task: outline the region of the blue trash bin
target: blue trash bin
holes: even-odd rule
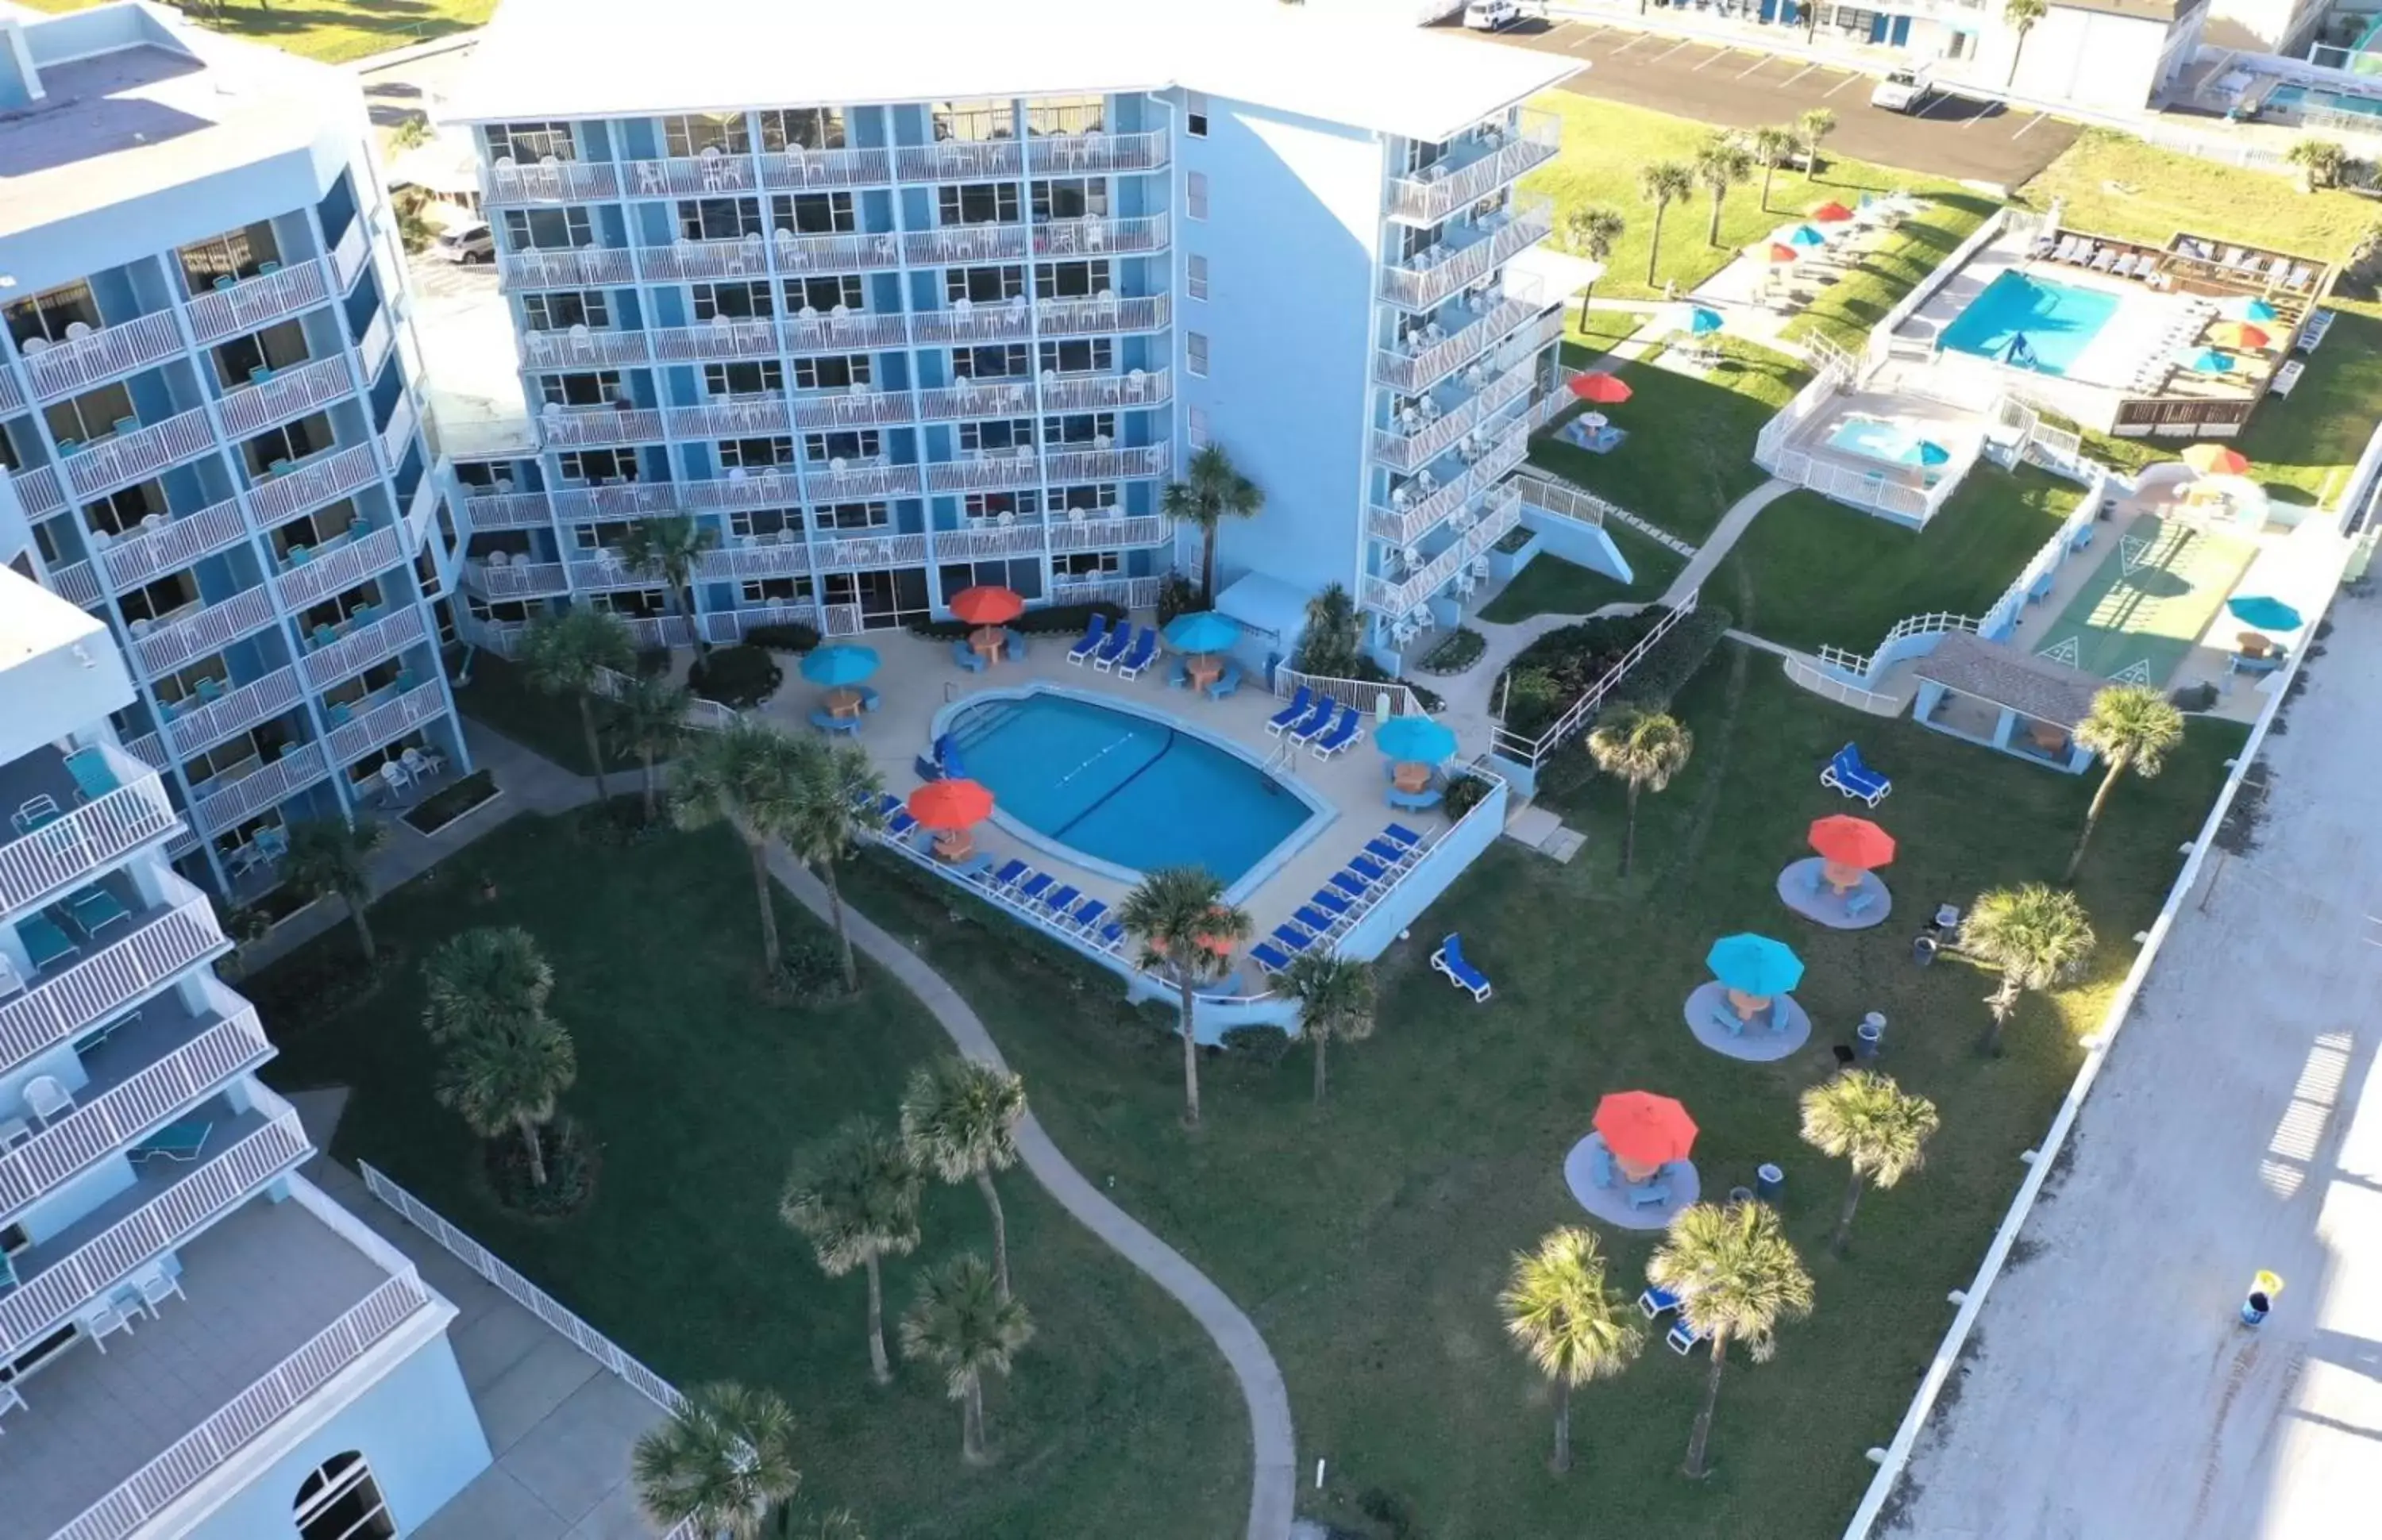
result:
[[[1760,1201],[1774,1203],[1783,1190],[1784,1175],[1780,1167],[1771,1163],[1763,1163],[1757,1167],[1755,1195]]]

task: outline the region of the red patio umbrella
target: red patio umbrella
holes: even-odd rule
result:
[[[2251,462],[2240,451],[2222,445],[2203,442],[2190,446],[2182,452],[2180,458],[2202,475],[2241,475],[2249,470]]]
[[[963,590],[952,599],[950,608],[956,618],[974,626],[998,626],[1014,619],[1022,614],[1025,605],[1022,596],[1008,588],[995,585],[980,585]]]
[[[989,789],[973,779],[954,778],[929,782],[912,794],[907,802],[908,811],[920,825],[936,830],[956,830],[970,827],[988,819],[995,802]]]
[[[1582,373],[1570,378],[1567,388],[1579,399],[1603,404],[1616,404],[1627,401],[1633,393],[1628,385],[1611,374],[1600,373]]]
[[[1771,263],[1791,263],[1798,260],[1800,253],[1794,248],[1783,243],[1772,242],[1767,245],[1766,257]]]
[[[1814,221],[1825,223],[1842,222],[1855,217],[1853,211],[1839,202],[1830,201],[1818,205],[1810,212],[1810,217]]]
[[[1809,828],[1810,846],[1826,861],[1841,866],[1865,871],[1891,862],[1897,850],[1893,837],[1878,825],[1867,819],[1838,813],[1818,819]]]
[[[1639,1090],[1607,1094],[1599,1101],[1592,1125],[1616,1160],[1642,1166],[1657,1166],[1688,1156],[1699,1130],[1682,1105],[1675,1099]]]

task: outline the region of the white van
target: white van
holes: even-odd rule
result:
[[[1893,69],[1873,90],[1870,99],[1872,105],[1892,111],[1909,114],[1921,111],[1932,98],[1934,89],[1929,70],[1923,66],[1906,66]]]
[[[1472,0],[1465,8],[1463,23],[1466,28],[1476,31],[1497,31],[1516,24],[1524,18],[1519,0]]]

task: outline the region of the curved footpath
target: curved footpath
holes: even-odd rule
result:
[[[1221,1351],[1240,1386],[1251,1425],[1255,1459],[1246,1540],[1287,1540],[1295,1516],[1295,1446],[1286,1389],[1281,1372],[1253,1324],[1213,1281],[1100,1192],[1064,1157],[1029,1109],[1017,1131],[1017,1146],[1028,1170],[1061,1205],[1112,1249],[1182,1303]],[[848,904],[843,913],[854,946],[924,1002],[965,1057],[1007,1068],[992,1035],[964,999],[923,959]],[[780,848],[769,854],[770,872],[805,907],[825,919],[829,903],[823,884]]]

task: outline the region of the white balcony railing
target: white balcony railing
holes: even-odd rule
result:
[[[622,165],[622,182],[630,196],[640,198],[708,194],[753,190],[758,180],[750,153],[730,153],[713,150],[701,155],[631,161]]]
[[[971,263],[1019,259],[1027,253],[1026,229],[1022,224],[988,222],[979,224],[961,224],[906,233],[902,239],[906,261],[920,265]]]
[[[551,523],[555,510],[547,494],[541,492],[521,493],[496,493],[475,492],[465,497],[465,521],[472,532],[523,528],[543,528]]]
[[[812,568],[809,550],[800,531],[792,531],[761,543],[719,548],[706,552],[696,564],[696,580],[734,581],[807,574]]]
[[[1529,448],[1529,423],[1526,419],[1504,428],[1503,436],[1492,442],[1491,449],[1463,474],[1422,495],[1408,495],[1405,505],[1373,508],[1369,515],[1369,531],[1374,537],[1403,546],[1413,544],[1430,530],[1450,518],[1527,458]]]
[[[346,360],[334,355],[273,373],[264,379],[227,392],[218,405],[227,434],[245,437],[276,423],[317,409],[351,393],[353,385]]]
[[[331,296],[321,263],[307,260],[229,286],[203,293],[188,300],[185,311],[195,340],[203,346],[239,333],[257,330],[273,322],[327,301]]]
[[[765,153],[759,157],[763,186],[773,190],[840,188],[887,183],[891,180],[891,152],[882,147],[826,150],[791,149],[785,152]]]
[[[1123,375],[1090,375],[1044,379],[1040,386],[1041,408],[1047,411],[1071,411],[1124,409],[1162,406],[1172,399],[1171,372],[1162,368],[1152,371],[1134,370]]]
[[[1020,489],[1040,485],[1043,479],[1040,463],[1030,447],[1013,453],[933,463],[925,466],[927,490],[931,493],[946,493]]]
[[[179,898],[175,907],[96,951],[64,972],[0,1004],[0,1064],[13,1069],[107,1021],[113,1014],[227,947],[208,897],[177,877],[160,876],[168,893]]]
[[[1394,180],[1387,205],[1392,218],[1418,225],[1433,225],[1515,180],[1560,153],[1562,121],[1556,114],[1524,108],[1518,130],[1501,133],[1489,142],[1475,137],[1468,143],[1486,149],[1472,160],[1453,157],[1417,175]]]
[[[1550,200],[1515,198],[1511,208],[1484,226],[1488,233],[1458,247],[1443,243],[1427,249],[1406,262],[1382,267],[1379,289],[1381,299],[1389,303],[1415,311],[1432,309],[1455,292],[1483,278],[1522,251],[1546,238],[1553,230],[1553,209]]]
[[[726,276],[767,276],[770,270],[768,251],[759,234],[742,239],[696,240],[681,238],[669,246],[642,246],[635,249],[639,276],[649,282],[699,281]]]
[[[6,365],[6,352],[0,352],[0,414],[13,413],[25,405],[26,397],[18,386],[15,374]]]
[[[1490,303],[1476,318],[1434,343],[1418,339],[1406,350],[1381,350],[1375,355],[1374,378],[1378,385],[1409,394],[1418,394],[1470,362],[1499,340],[1545,309],[1536,286],[1511,280],[1505,295]]]
[[[66,498],[54,469],[49,466],[15,472],[11,479],[17,495],[27,516],[38,519],[66,507]]]
[[[399,530],[385,526],[358,538],[348,538],[334,547],[324,547],[303,564],[289,568],[274,579],[276,590],[287,610],[301,611],[324,598],[345,592],[371,577],[404,561],[407,554]]]
[[[69,393],[95,386],[184,351],[183,336],[170,311],[160,311],[32,351],[23,346],[23,361],[35,400],[43,403]]]
[[[575,326],[566,330],[531,330],[521,335],[521,356],[524,363],[533,367],[572,367],[645,364],[652,360],[651,334],[644,331]]]
[[[1170,245],[1170,223],[1164,214],[1127,218],[1087,218],[1042,223],[1033,226],[1033,244],[1036,256],[1106,256],[1157,252]]]
[[[694,629],[686,618],[676,616],[620,617],[620,624],[635,648],[648,652],[665,648],[692,647],[694,642]],[[721,712],[732,718],[733,714],[706,702],[711,710]]]
[[[702,405],[668,408],[666,419],[670,436],[684,438],[729,437],[782,437],[788,434],[791,418],[787,400],[782,396],[741,399],[718,399]]]
[[[791,471],[764,471],[759,473],[693,481],[677,484],[677,498],[682,507],[691,512],[787,506],[803,500],[802,482]]]
[[[962,299],[948,310],[915,312],[908,316],[912,338],[921,345],[957,344],[961,345],[1023,340],[1032,336],[1034,317],[1028,304],[1021,299],[1013,302],[975,305]]]
[[[1035,173],[1136,173],[1159,170],[1168,164],[1171,153],[1169,136],[1163,131],[1111,134],[1097,130],[1079,134],[1055,134],[1032,137],[1026,141],[1028,165]]]
[[[934,556],[939,560],[988,559],[1049,553],[1062,554],[1126,549],[1160,544],[1173,538],[1173,521],[1159,516],[1098,517],[1078,509],[1069,515],[1012,525],[982,525],[964,530],[938,531],[934,537]]]
[[[546,446],[556,448],[606,446],[660,442],[665,436],[662,414],[657,409],[610,407],[573,409],[549,405],[536,419]]]
[[[947,141],[927,145],[900,146],[897,151],[897,166],[902,181],[1014,178],[1022,174],[1023,163],[1020,142],[1013,139],[984,141]]]
[[[821,617],[816,606],[806,604],[773,605],[703,613],[700,617],[702,634],[706,641],[716,643],[731,643],[740,641],[749,627],[767,624],[804,624],[821,629]]]
[[[813,556],[817,568],[875,568],[916,565],[926,561],[925,536],[917,533],[891,533],[884,534],[850,534],[830,538],[822,537],[813,540]]]
[[[251,511],[259,524],[270,528],[334,501],[378,479],[379,472],[369,446],[360,445],[328,453],[277,471],[259,475],[248,495]]]
[[[1063,518],[1053,517],[1049,522],[1050,548],[1053,553],[1063,554],[1148,546],[1172,540],[1174,531],[1173,520],[1160,516],[1136,516],[1119,518],[1078,517],[1074,512]]]
[[[500,252],[497,263],[500,282],[507,287],[556,287],[624,284],[635,281],[634,259],[628,248],[586,246],[573,248]]]
[[[908,340],[907,317],[900,313],[849,312],[820,314],[804,313],[787,317],[783,324],[788,349],[794,351],[867,349],[907,347]]]
[[[1042,335],[1054,336],[1108,335],[1164,329],[1171,322],[1171,303],[1166,294],[1160,296],[1043,300],[1037,307],[1037,324]]]
[[[918,416],[928,421],[1031,415],[1037,411],[1036,393],[1030,382],[971,382],[950,386],[923,389],[917,393]]]
[[[915,399],[908,392],[852,391],[834,394],[809,394],[796,397],[792,403],[793,420],[798,428],[811,429],[875,426],[906,423],[914,420],[917,410]]]
[[[560,562],[514,562],[500,566],[490,566],[483,562],[466,563],[465,575],[468,583],[490,600],[549,596],[569,592],[569,569]]]
[[[192,409],[153,424],[124,432],[89,445],[64,458],[70,489],[80,497],[92,498],[129,483],[152,478],[171,466],[215,450],[215,437],[204,409]]]
[[[274,1053],[252,1008],[242,1006],[239,1011],[99,1095],[83,1094],[70,1113],[46,1124],[33,1138],[0,1155],[0,1215],[11,1215],[107,1155],[132,1143],[174,1114]]]
[[[1171,453],[1165,445],[1048,453],[1045,461],[1049,480],[1054,484],[1167,475],[1171,470]]]
[[[780,270],[789,272],[877,270],[895,267],[901,264],[901,243],[894,234],[838,234],[802,236],[780,230],[772,234],[770,244]]]
[[[890,496],[920,495],[919,468],[914,465],[889,465],[885,466],[853,466],[840,470],[813,468],[804,472],[804,484],[811,498],[820,501],[853,501]]]
[[[657,362],[668,362],[761,358],[774,358],[781,348],[776,323],[768,317],[735,318],[721,316],[709,323],[687,327],[661,328],[642,335],[650,338],[652,358]]]
[[[1519,522],[1521,490],[1509,487],[1448,547],[1403,578],[1395,581],[1369,575],[1363,581],[1360,601],[1364,608],[1396,618],[1409,614],[1457,576],[1471,562]]]
[[[343,767],[362,755],[397,740],[416,727],[445,715],[446,707],[443,687],[436,680],[419,685],[376,705],[363,715],[330,729],[325,742],[333,764]]]
[[[336,292],[344,296],[351,290],[363,270],[369,265],[370,249],[364,219],[359,214],[351,218],[347,228],[331,253],[330,263]]]
[[[103,594],[98,575],[90,561],[84,561],[51,569],[51,586],[58,595],[78,607],[88,608],[97,604]]]
[[[492,205],[611,199],[620,197],[620,180],[615,166],[608,162],[547,159],[537,165],[523,166],[502,159],[484,170],[484,201]]]
[[[409,605],[384,618],[305,654],[301,663],[307,687],[321,691],[421,642],[426,633],[422,608]]]
[[[385,461],[393,471],[402,466],[413,443],[414,434],[419,422],[419,413],[411,394],[400,394],[393,406],[389,420],[380,432],[379,439]]]
[[[368,384],[377,380],[396,343],[396,335],[389,322],[390,310],[387,307],[379,307],[374,310],[358,347],[362,377]]]
[[[181,825],[153,768],[123,752],[102,744],[100,753],[119,784],[115,790],[67,812],[56,821],[0,844],[0,915],[17,911],[77,883],[141,845],[169,836]]]
[[[1527,361],[1489,381],[1469,397],[1427,422],[1419,422],[1412,432],[1375,430],[1370,438],[1373,458],[1396,472],[1411,472],[1437,458],[1500,410],[1529,394],[1533,383],[1534,366]]]
[[[329,773],[319,742],[294,746],[276,759],[202,795],[196,806],[197,820],[206,834],[218,834],[278,803],[324,778]]]
[[[187,758],[237,732],[288,711],[297,704],[301,693],[297,668],[285,666],[202,705],[167,718],[166,733],[178,756]]]
[[[570,561],[566,564],[569,585],[573,589],[582,592],[635,590],[657,587],[662,581],[647,568],[632,568],[625,564],[615,550],[601,549],[589,556]]]
[[[192,658],[210,654],[276,622],[272,595],[261,583],[217,603],[201,605],[161,625],[142,630],[145,622],[135,622],[132,653],[152,675],[166,672]]]
[[[676,490],[671,483],[625,483],[617,484],[559,488],[546,495],[558,519],[568,521],[611,520],[657,515],[666,516],[679,511]]]

